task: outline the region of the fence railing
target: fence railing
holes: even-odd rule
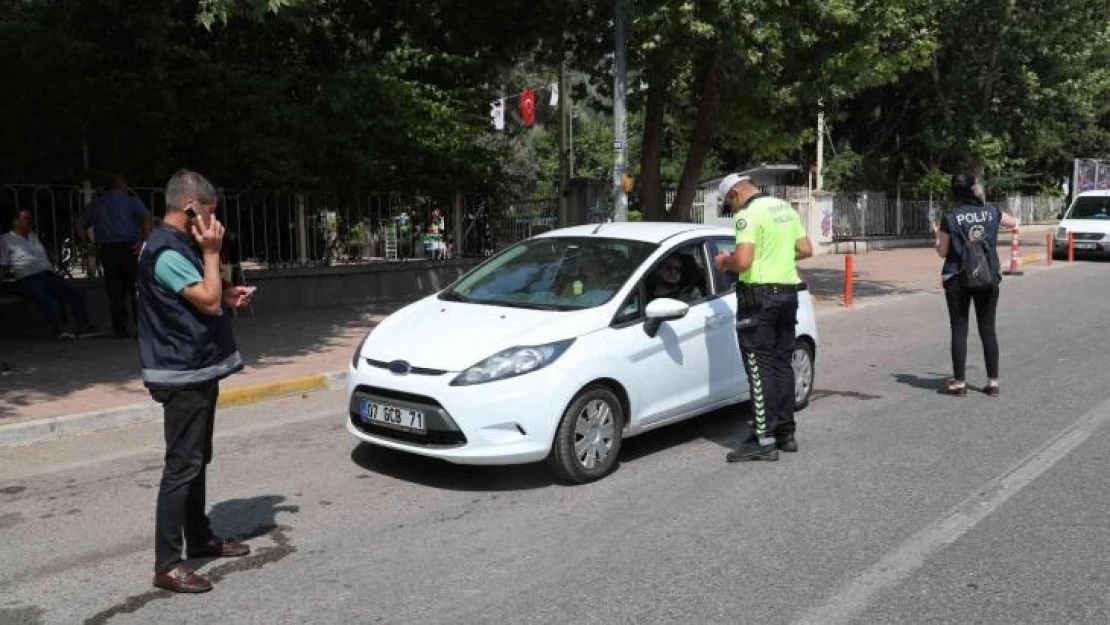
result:
[[[834,196],[833,201],[833,216],[832,235],[834,239],[869,237],[926,237],[931,235],[931,225],[947,207],[947,203],[938,201],[900,200],[879,195],[861,195],[857,196]],[[1053,220],[1064,208],[1064,200],[1053,197],[1014,196],[991,204],[1016,217],[1023,223],[1035,223]]]
[[[438,195],[388,192],[363,194],[303,193],[221,189],[217,214],[229,232],[225,244],[228,254],[249,269],[353,265],[413,259],[487,255],[504,246],[535,233],[537,224],[558,214],[547,200],[518,206],[491,195],[462,193]],[[29,209],[34,214],[34,228],[55,264],[68,276],[86,275],[90,269],[91,251],[77,244],[76,233],[87,204],[84,190],[79,186],[51,185],[0,185],[0,206],[8,210]],[[134,187],[130,191],[146,205],[156,221],[165,215],[165,197],[162,188]],[[456,232],[461,232],[461,240],[456,241]]]
[[[227,252],[247,269],[357,265],[414,259],[488,255],[522,240],[560,226],[558,198],[552,197],[524,200],[479,193],[430,194],[386,192],[361,194],[303,193],[222,189],[218,215],[228,229]],[[95,268],[90,251],[76,244],[75,231],[87,203],[84,188],[68,185],[0,185],[0,208],[30,208],[35,218],[35,229],[54,262],[65,275],[80,276]],[[930,225],[945,205],[939,201],[899,201],[876,193],[857,197],[839,196],[832,198],[832,237],[924,237],[930,234]],[[1051,220],[1065,208],[1064,200],[1052,197],[1013,196],[997,204],[1026,223]],[[689,220],[701,224],[716,215],[715,222],[722,219],[715,191],[697,190]],[[156,219],[165,215],[165,197],[162,188],[136,187],[131,191],[144,202]],[[770,187],[763,190],[782,199],[795,200],[810,197],[807,187]],[[668,206],[674,199],[674,189],[664,193]]]

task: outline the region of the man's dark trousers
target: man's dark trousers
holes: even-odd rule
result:
[[[746,307],[740,302],[737,317],[737,331],[744,367],[748,378],[754,422],[753,434],[763,444],[771,444],[771,437],[780,438],[794,434],[796,427],[794,418],[795,378],[792,362],[795,338],[795,327],[798,304],[797,292],[785,290],[763,294],[761,303],[753,307]]]
[[[137,255],[134,249],[135,243],[106,243],[98,246],[98,255],[103,268],[105,284],[110,306],[113,331],[118,336],[124,336],[127,332],[128,310],[131,318],[135,320],[135,287],[137,272]]]
[[[16,282],[27,296],[33,300],[56,333],[64,331],[63,312],[57,301],[62,300],[72,311],[78,332],[91,329],[83,293],[79,293],[62,278],[52,271],[45,271],[24,277]]]
[[[205,508],[206,465],[211,461],[215,410],[219,392],[218,381],[213,381],[202,386],[178,390],[152,390],[151,395],[164,407],[164,432],[166,444],[165,465],[158,495],[155,532],[156,552],[155,573],[165,573],[182,562],[183,541],[192,550],[199,550],[213,538]]]

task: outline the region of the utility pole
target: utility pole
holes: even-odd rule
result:
[[[615,159],[613,177],[615,200],[613,221],[627,221],[628,199],[624,191],[623,180],[626,168],[627,143],[626,138],[626,104],[625,100],[627,87],[626,32],[626,0],[615,0],[615,40],[614,63],[614,123],[615,129],[614,142]]]
[[[822,100],[818,100],[817,143],[816,170],[816,190],[820,191],[823,190],[824,143],[825,131],[825,120]]]
[[[566,69],[566,61],[564,60],[560,67],[558,86],[559,110],[560,196],[559,211],[559,226],[565,227],[570,225],[570,149],[569,129],[570,109],[570,101]]]

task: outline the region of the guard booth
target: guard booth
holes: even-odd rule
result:
[[[607,203],[611,190],[608,181],[604,181],[582,178],[575,178],[570,181],[569,189],[565,190],[567,215],[562,220],[562,226],[580,225],[602,221],[608,217]]]

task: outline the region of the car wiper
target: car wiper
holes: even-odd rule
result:
[[[564,308],[556,305],[505,301],[498,301],[493,301],[481,302],[486,304],[513,308],[528,309],[550,311],[557,311],[564,310]]]
[[[452,292],[448,292],[441,295],[441,299],[448,301],[458,302],[465,303],[471,301],[467,297],[457,292],[453,291]]]

